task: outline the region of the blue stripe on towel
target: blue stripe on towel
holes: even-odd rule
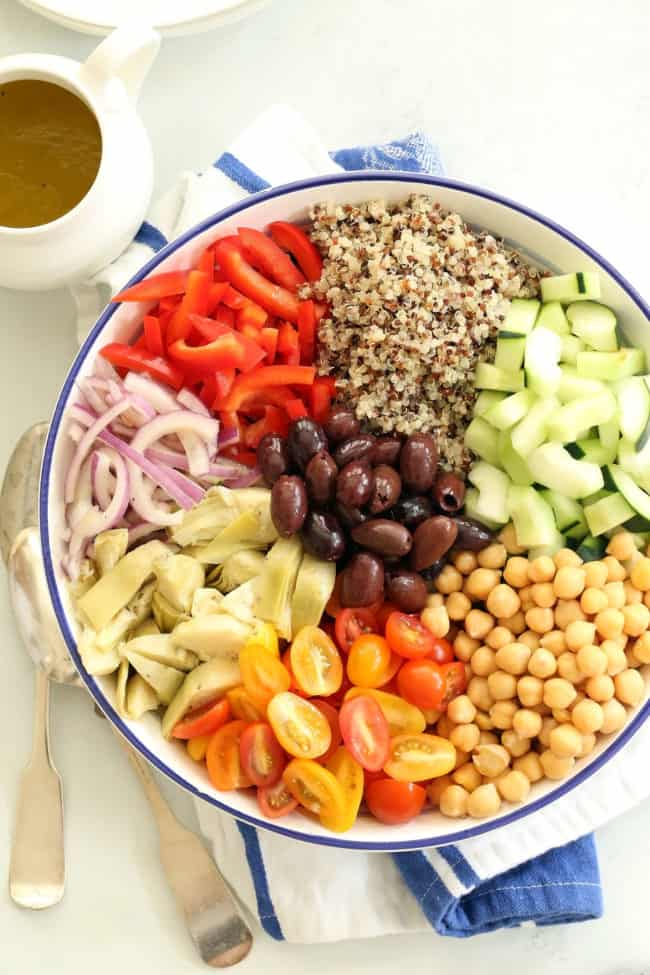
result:
[[[454,898],[437,872],[424,854],[420,852],[393,854],[393,859],[405,883],[419,904],[423,913],[432,927],[436,928],[441,918],[453,902]]]
[[[237,825],[244,842],[246,855],[255,889],[258,915],[261,923],[266,932],[276,940],[284,940],[284,936],[272,902],[258,836],[256,830],[243,822],[237,821]]]
[[[254,193],[269,188],[270,184],[247,167],[244,163],[229,152],[224,152],[214,164],[214,167],[219,169],[230,179],[247,192]]]
[[[162,233],[159,229],[146,221],[144,221],[138,231],[134,239],[137,242],[143,244],[156,252],[163,248],[168,242],[167,238]]]
[[[444,175],[444,168],[437,148],[423,132],[415,132],[402,139],[392,141],[381,145],[361,146],[341,149],[330,153],[330,157],[345,170],[350,171],[364,169],[387,170],[398,170],[412,172],[425,172],[432,175]]]
[[[437,851],[440,855],[451,867],[461,883],[468,888],[476,886],[480,881],[479,877],[461,853],[458,847],[451,845],[439,847]]]

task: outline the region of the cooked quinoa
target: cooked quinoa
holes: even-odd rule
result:
[[[486,232],[472,230],[459,214],[446,211],[428,195],[413,195],[406,201],[390,205],[380,200],[358,205],[317,204],[311,211],[311,236],[324,257],[323,277],[309,289],[314,297],[328,301],[331,315],[321,321],[319,332],[319,371],[335,376],[341,400],[353,407],[359,419],[376,432],[436,431],[443,467],[464,470],[471,459],[462,442],[475,398],[472,377],[478,360],[491,357],[496,336],[511,298],[538,296],[540,273],[513,250]]]

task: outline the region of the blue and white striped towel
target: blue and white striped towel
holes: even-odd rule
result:
[[[434,929],[441,934],[461,937],[525,923],[545,925],[594,919],[602,914],[602,900],[595,846],[590,831],[650,795],[650,764],[646,760],[650,743],[649,721],[617,756],[575,791],[507,828],[458,844],[417,852],[393,854],[340,851],[295,841],[242,824],[201,801],[196,802],[199,819],[225,877],[270,935],[279,940],[310,943]],[[326,152],[314,130],[290,109],[276,105],[250,126],[208,172],[184,174],[173,189],[155,206],[130,248],[115,262],[76,291],[79,339],[85,336],[109,294],[117,290],[160,247],[199,220],[246,195],[274,185],[339,169],[395,169],[441,174],[442,166],[436,149],[422,132],[385,145]]]

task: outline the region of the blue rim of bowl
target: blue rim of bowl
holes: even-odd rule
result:
[[[192,785],[147,748],[131,731],[83,666],[59,594],[49,541],[48,499],[54,448],[67,402],[85,358],[98,335],[119,306],[110,304],[101,315],[77,354],[57,400],[44,450],[39,499],[40,534],[48,586],[57,619],[72,658],[87,688],[101,709],[133,747],[139,751],[152,765],[187,791],[243,822],[302,841],[339,848],[383,852],[398,852],[445,845],[476,837],[531,815],[573,790],[611,760],[634,735],[650,715],[650,699],[600,755],[574,776],[547,794],[505,815],[441,836],[434,835],[411,841],[376,842],[347,840],[341,837],[304,834],[275,822],[236,810]],[[628,295],[646,318],[650,321],[650,307],[626,279],[603,257],[565,228],[535,211],[496,193],[458,181],[415,173],[363,170],[296,181],[254,194],[200,222],[160,250],[128,282],[129,287],[143,279],[167,257],[202,232],[264,201],[317,187],[324,187],[343,182],[402,182],[461,191],[507,207],[541,224],[573,244],[607,272]]]

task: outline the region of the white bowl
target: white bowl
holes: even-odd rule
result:
[[[65,435],[66,410],[75,398],[75,381],[91,372],[98,348],[110,341],[129,341],[142,320],[144,306],[122,304],[107,307],[75,359],[55,407],[44,455],[40,503],[41,533],[48,583],[56,614],[73,659],[90,693],[113,724],[154,766],[195,795],[246,822],[302,840],[341,848],[395,851],[441,845],[506,827],[508,823],[526,816],[576,788],[619,751],[650,715],[649,700],[633,710],[625,727],[615,735],[602,738],[591,756],[578,762],[572,775],[560,783],[548,780],[533,787],[528,801],[518,806],[505,805],[503,813],[489,820],[451,820],[430,809],[405,825],[388,827],[367,816],[360,817],[350,831],[342,836],[327,831],[311,820],[296,813],[282,819],[267,820],[260,816],[254,796],[244,792],[218,792],[210,785],[204,767],[191,761],[181,743],[163,740],[158,717],[150,713],[137,723],[121,718],[114,707],[113,678],[94,678],[85,671],[75,644],[76,625],[62,571],[63,481],[73,445]],[[554,271],[599,271],[602,283],[602,300],[613,308],[631,343],[645,347],[650,358],[650,308],[610,264],[566,230],[527,208],[484,190],[448,180],[405,173],[364,172],[336,175],[298,182],[259,193],[203,221],[164,248],[133,278],[132,283],[158,271],[189,268],[208,243],[244,224],[261,229],[276,219],[304,221],[312,204],[324,200],[354,203],[379,198],[395,202],[414,192],[428,193],[445,208],[458,211],[468,222],[503,238],[535,263]],[[645,668],[645,679],[650,691],[650,668]]]

